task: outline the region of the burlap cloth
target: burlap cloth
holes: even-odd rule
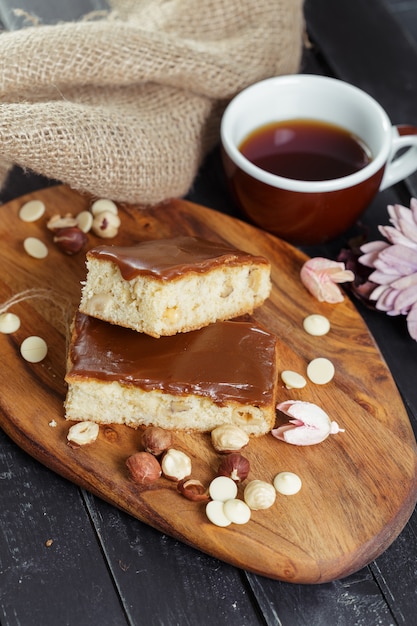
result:
[[[111,11],[103,16],[88,16],[80,22],[29,26],[21,30],[0,34],[0,184],[12,163],[68,184],[76,189],[116,200],[149,204],[186,194],[205,155],[218,142],[220,117],[227,101],[246,86],[269,76],[296,72],[299,68],[303,32],[302,0],[110,0]]]

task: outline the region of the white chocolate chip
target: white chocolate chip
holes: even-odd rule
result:
[[[299,492],[301,488],[302,484],[300,477],[296,474],[292,472],[284,471],[286,472],[281,472],[275,476],[273,483],[274,487],[280,494],[287,495],[293,495]]]
[[[211,522],[217,526],[222,527],[226,527],[230,525],[231,521],[225,514],[223,510],[223,501],[213,500],[208,502],[206,506],[206,513],[207,517]]]
[[[97,200],[92,204],[91,208],[91,212],[94,216],[100,213],[104,212],[108,212],[112,213],[117,216],[118,212],[118,207],[112,200],[103,198]]]
[[[251,514],[251,510],[247,504],[243,501],[239,499],[233,498],[228,500],[223,503],[223,511],[225,515],[232,523],[239,524],[246,524],[250,520]]]
[[[335,372],[334,366],[332,362],[326,358],[322,357],[318,357],[310,362],[307,367],[307,376],[313,383],[321,385],[326,384],[331,381],[334,376]]]
[[[35,237],[29,237],[24,240],[23,245],[25,250],[28,255],[34,257],[32,258],[41,259],[45,258],[48,254],[48,250],[46,245],[39,239]]]
[[[43,202],[39,200],[31,200],[22,205],[19,211],[19,217],[22,221],[27,222],[33,222],[37,220],[42,217],[45,211],[45,206]]]
[[[209,494],[212,499],[223,502],[227,500],[236,498],[237,493],[238,489],[236,483],[230,478],[226,476],[218,476],[212,480],[209,486]]]
[[[87,421],[83,421],[75,424],[72,426],[70,428],[67,435],[67,440],[70,442],[80,446],[89,444],[93,443],[97,439],[99,432],[99,425],[96,423]]]
[[[20,347],[20,351],[23,358],[27,361],[31,363],[37,363],[41,361],[46,357],[48,350],[47,345],[44,339],[38,336],[28,336],[22,343]]]
[[[244,499],[247,505],[253,510],[258,510],[270,508],[274,504],[276,497],[276,491],[273,485],[265,481],[259,480],[251,480],[246,486],[244,492]]]
[[[305,331],[309,334],[315,336],[320,336],[324,335],[328,333],[330,329],[330,322],[325,316],[317,314],[312,314],[303,319],[303,326]]]
[[[76,218],[76,224],[82,232],[87,233],[91,230],[93,222],[93,216],[91,212],[85,210],[77,214]]]
[[[300,374],[296,372],[290,370],[286,370],[281,373],[281,378],[285,385],[288,390],[294,388],[299,389],[305,387],[307,383],[306,379]]]
[[[6,334],[10,334],[14,332],[19,329],[20,325],[20,319],[16,314],[6,312],[0,315],[0,332]]]

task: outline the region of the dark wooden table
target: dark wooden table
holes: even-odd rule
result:
[[[317,586],[303,586],[275,581],[235,569],[152,529],[61,478],[28,456],[0,430],[0,623],[5,626],[159,625],[208,625],[362,626],[417,625],[417,518],[415,512],[399,537],[378,559],[348,578]],[[395,0],[385,3],[379,0],[306,0],[305,11],[311,46],[306,48],[301,71],[334,75],[358,85],[376,97],[388,111],[394,123],[417,123],[417,48],[409,29],[392,17]],[[408,336],[403,318],[390,319],[357,303],[393,374],[415,432],[417,427],[417,344]],[[206,160],[189,195],[192,201],[241,217],[228,196],[217,149]],[[366,212],[363,222],[377,238],[377,223],[387,223],[386,205],[398,201],[407,204],[417,185],[413,177],[404,184],[380,194]],[[0,198],[2,202],[54,183],[15,168]],[[352,232],[322,248],[307,249],[307,253],[335,256]]]

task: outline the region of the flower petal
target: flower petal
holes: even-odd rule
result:
[[[411,337],[415,340],[417,340],[417,303],[415,303],[409,312],[407,316],[407,325],[408,331]]]
[[[387,274],[386,273],[382,271],[376,270],[370,274],[369,279],[372,282],[376,283],[380,285],[390,285],[395,278],[393,275]],[[401,276],[401,274],[397,274],[396,276]]]
[[[393,303],[393,308],[396,310],[406,314],[410,309],[417,301],[417,285],[412,285],[398,292],[394,302]]]
[[[380,258],[388,265],[396,268],[399,274],[410,274],[417,271],[417,251],[401,245],[397,244],[396,245],[392,245],[380,252]]]
[[[346,270],[344,263],[334,261],[321,257],[314,257],[305,262],[300,271],[300,279],[307,290],[321,302],[335,303],[342,302],[344,297],[336,283],[350,281],[354,281],[354,274],[350,270]]]
[[[399,292],[388,287],[381,295],[377,300],[376,305],[376,309],[387,312],[395,309],[394,304]]]
[[[417,272],[403,276],[392,283],[392,287],[399,290],[408,288],[409,286],[413,285],[417,285]]]
[[[379,226],[378,228],[381,234],[388,239],[391,244],[401,244],[413,248],[417,248],[417,243],[414,242],[416,240],[410,241],[405,234],[397,229],[391,226]],[[416,227],[416,231],[415,235],[417,238],[417,224]]]
[[[405,238],[410,240],[415,243],[417,242],[417,224],[412,220],[408,220],[400,219],[399,224],[401,231]]]
[[[330,434],[335,434],[341,431],[337,423],[330,420],[327,414],[318,406],[312,403],[304,401],[286,401],[277,405],[277,409],[283,412],[291,418],[290,423],[271,430],[271,434],[275,437],[290,444],[303,446],[306,445],[312,445],[323,442]]]
[[[413,220],[417,225],[417,199],[415,198],[411,198],[410,203],[410,209],[413,219]]]

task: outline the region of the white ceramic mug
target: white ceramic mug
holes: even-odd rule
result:
[[[378,102],[365,92],[341,80],[315,75],[300,74],[275,77],[256,83],[242,91],[229,103],[222,118],[221,129],[222,156],[226,173],[234,199],[250,220],[262,228],[294,244],[317,244],[333,238],[353,225],[379,191],[402,180],[417,170],[417,128],[413,126],[393,126],[387,114]],[[241,153],[239,146],[248,135],[266,124],[293,119],[316,120],[342,127],[362,140],[370,150],[371,158],[367,165],[354,173],[339,178],[312,181],[289,178],[274,174],[256,166]]]

